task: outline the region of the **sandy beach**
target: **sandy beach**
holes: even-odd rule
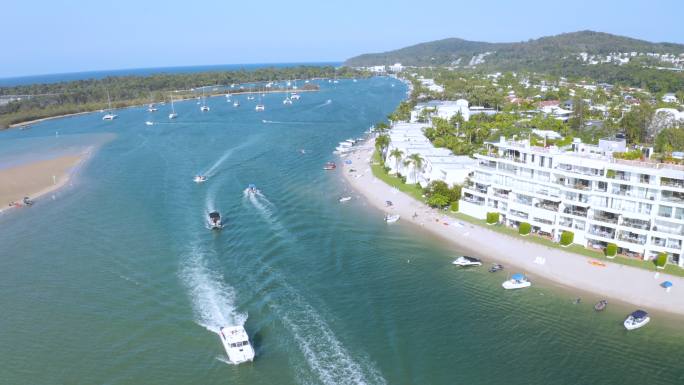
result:
[[[375,143],[371,140],[355,147],[356,151],[345,158],[352,161],[351,165],[344,164],[338,169],[353,188],[366,198],[369,203],[386,213],[400,214],[402,223],[409,222],[446,240],[462,251],[490,262],[494,261],[505,264],[507,273],[501,275],[502,281],[506,279],[506,274],[525,272],[534,284],[535,277],[551,280],[565,286],[597,294],[602,297],[627,303],[648,311],[661,311],[684,316],[684,295],[679,294],[684,288],[684,279],[659,272],[657,278],[655,272],[603,261],[593,264],[591,258],[548,247],[499,233],[449,217],[388,185],[373,176],[370,165]],[[675,284],[669,293],[659,285],[666,279]],[[393,201],[393,206],[385,207],[386,200]],[[382,214],[378,212],[378,220],[382,220]],[[356,171],[350,172],[353,167]]]
[[[33,199],[37,199],[41,196],[58,189],[67,183],[73,171],[89,154],[90,150],[79,154],[67,155],[51,159],[38,161],[8,168],[0,169],[0,201],[2,204],[0,211],[14,207],[21,207],[21,202],[23,198],[27,196]],[[17,202],[14,206],[9,204],[13,202]]]

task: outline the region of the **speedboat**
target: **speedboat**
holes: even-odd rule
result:
[[[255,354],[254,350],[249,341],[248,336],[243,326],[227,326],[220,328],[219,335],[226,351],[229,361],[234,364],[238,364],[249,361],[253,361]]]
[[[207,177],[203,175],[196,175],[193,179],[194,182],[199,184],[207,181]]]
[[[298,100],[300,99],[300,95],[296,93],[293,93],[290,95],[290,99],[293,100]]]
[[[209,219],[209,223],[210,229],[214,230],[215,229],[222,229],[223,226],[220,215],[218,212],[214,211],[215,212],[210,212],[208,215]]]
[[[255,194],[259,193],[259,190],[257,189],[255,184],[249,184],[247,188],[247,193],[250,194]]]
[[[116,115],[112,113],[106,113],[102,118],[102,120],[113,120],[117,118],[117,115]]]
[[[470,266],[481,266],[482,264],[480,260],[476,258],[467,256],[461,256],[452,262],[453,266],[454,265],[465,267]]]
[[[510,279],[502,283],[503,288],[508,290],[526,288],[531,286],[531,283],[524,274],[517,273],[512,275]]]
[[[608,301],[606,300],[599,300],[594,306],[594,310],[598,312],[601,311],[602,311],[607,307]]]
[[[255,108],[256,112],[263,111],[265,110],[265,106],[262,104],[257,104]]]
[[[208,106],[204,105],[202,105],[200,109],[202,112],[206,112],[210,111],[210,108]]]
[[[293,103],[291,99],[288,97],[287,97],[283,100],[283,104],[286,105],[291,105]]]
[[[326,170],[335,170],[336,168],[336,164],[333,162],[328,162],[324,165],[323,169]]]
[[[255,98],[254,96],[250,95],[248,97],[247,95],[247,100],[254,100]]]
[[[387,214],[389,215],[385,215],[384,219],[386,223],[393,223],[397,222],[400,218],[400,215],[396,214],[392,215]]]
[[[173,112],[169,114],[168,117],[170,119],[176,119],[178,116],[178,114],[174,112]]]
[[[642,310],[636,310],[628,316],[624,323],[624,327],[628,330],[634,330],[644,326],[651,320],[647,312]]]
[[[488,271],[491,273],[492,273],[499,271],[504,269],[503,265],[499,264],[493,264]]]
[[[344,202],[350,201],[353,198],[350,196],[339,197],[339,202],[343,203]]]
[[[149,126],[152,126],[154,123],[151,121],[146,121],[145,124]]]
[[[157,111],[157,108],[153,105],[155,104],[149,104],[147,110],[149,112],[153,112]]]
[[[235,107],[239,107],[240,105],[239,100],[238,102],[237,100],[233,102],[233,106]]]

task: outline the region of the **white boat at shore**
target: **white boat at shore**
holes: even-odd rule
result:
[[[255,354],[254,350],[249,341],[249,338],[244,327],[239,325],[237,326],[231,326],[221,327],[219,331],[219,335],[229,360],[232,364],[238,364],[254,360]]]
[[[481,266],[482,264],[480,260],[476,258],[467,256],[461,256],[452,262],[453,265],[464,267],[473,266]]]
[[[524,274],[518,273],[512,275],[510,279],[502,283],[502,288],[509,290],[525,288],[530,287],[531,283]]]
[[[650,317],[646,311],[640,310],[636,310],[627,317],[623,324],[627,330],[634,330],[640,328],[644,326],[650,322]]]
[[[396,214],[392,215],[387,214],[389,215],[385,215],[384,219],[386,223],[393,223],[397,222],[400,218],[400,215]]]

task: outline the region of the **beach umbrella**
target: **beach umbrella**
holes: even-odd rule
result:
[[[668,293],[673,285],[673,283],[671,281],[665,281],[660,285],[665,288]]]

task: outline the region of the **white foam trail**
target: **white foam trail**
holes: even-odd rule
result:
[[[299,349],[303,354],[309,367],[313,373],[325,385],[353,384],[386,384],[385,378],[366,360],[364,365],[360,364],[354,360],[350,354],[336,337],[331,329],[311,305],[305,302],[295,289],[280,280],[285,293],[281,301],[269,302],[269,307],[277,314],[284,325],[291,333]]]
[[[315,109],[319,108],[332,104],[332,99],[328,99],[323,103],[312,108]]]
[[[227,149],[224,153],[211,167],[201,174],[207,177],[213,176],[221,165],[236,151],[249,145],[254,142],[255,138],[253,135],[251,138],[244,142],[234,147]]]
[[[247,188],[243,193],[244,197],[252,204],[252,206],[258,210],[263,219],[269,223],[274,233],[284,239],[289,239],[293,238],[284,226],[278,221],[273,212],[274,205],[260,192],[252,194],[248,193]]]
[[[246,314],[240,313],[236,310],[234,289],[223,282],[222,277],[208,268],[202,252],[198,249],[193,249],[182,265],[180,275],[189,292],[195,315],[195,321],[200,325],[213,332],[218,333],[220,327],[228,325],[243,325],[247,318]]]

